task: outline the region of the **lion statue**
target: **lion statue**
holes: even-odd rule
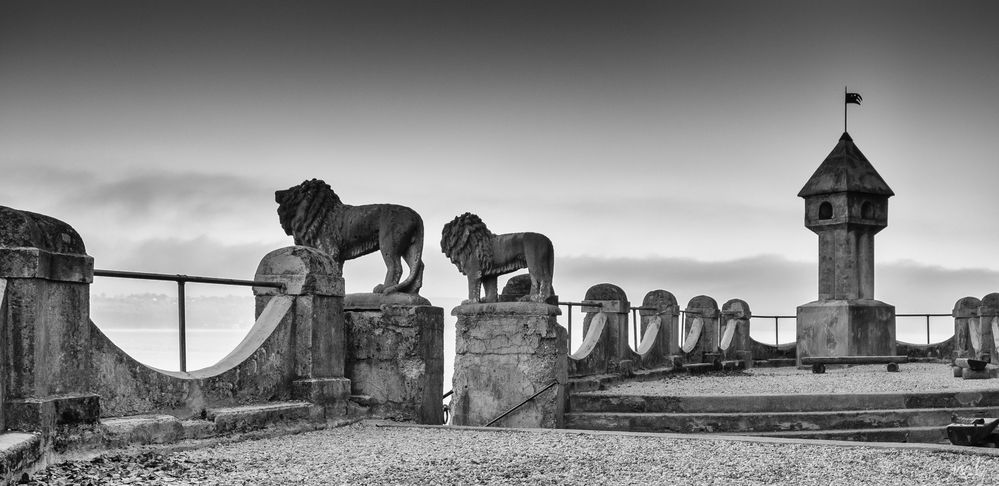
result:
[[[286,234],[293,236],[295,244],[313,247],[328,254],[340,263],[380,250],[387,267],[385,281],[374,288],[373,292],[385,294],[396,292],[418,294],[421,287],[424,267],[422,257],[424,230],[421,217],[410,208],[391,204],[377,204],[354,206],[344,204],[327,183],[313,178],[286,190],[275,191],[280,223]],[[410,269],[406,280],[400,282],[403,270],[400,260],[404,260]]]
[[[554,257],[552,242],[546,236],[536,233],[516,233],[496,235],[490,232],[479,217],[470,213],[464,213],[445,225],[442,231],[441,248],[444,253],[468,279],[468,299],[462,303],[493,302],[498,301],[497,288],[498,276],[527,267],[531,281],[530,293],[522,299],[542,303],[554,295],[552,284]],[[485,286],[485,297],[480,297],[480,290]]]

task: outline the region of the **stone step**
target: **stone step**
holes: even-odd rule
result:
[[[307,402],[301,401],[291,401],[287,402],[273,402],[265,404],[256,404],[223,408],[206,409],[206,418],[215,423],[215,432],[220,433],[239,432],[260,429],[272,424],[284,422],[309,421],[321,421],[323,416],[323,407]]]
[[[893,409],[805,412],[651,413],[574,412],[565,414],[565,427],[573,429],[606,430],[645,432],[700,433],[779,432],[804,430],[819,431],[835,429],[853,429],[944,426],[952,422],[954,415],[966,417],[999,417],[999,407],[964,407],[960,408]]]
[[[586,392],[572,393],[569,398],[569,412],[702,413],[728,413],[834,411],[884,409],[979,407],[988,406],[999,406],[999,389],[988,391],[915,393],[827,394],[747,395],[663,396],[614,395],[603,392]]]
[[[946,426],[920,426],[918,427],[876,428],[858,429],[843,429],[812,431],[791,431],[748,433],[731,434],[749,436],[788,438],[830,440],[842,440],[868,442],[899,442],[937,444],[950,444],[946,430]]]
[[[104,432],[104,442],[107,447],[121,447],[137,444],[159,444],[172,443],[185,438],[185,430],[180,420],[170,415],[150,415],[148,416],[135,416],[106,418],[101,421]]]
[[[42,454],[40,436],[36,434],[17,432],[5,432],[0,434],[0,484],[15,484],[20,479],[19,472],[28,468],[39,460]]]

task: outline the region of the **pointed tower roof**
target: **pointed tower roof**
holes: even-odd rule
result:
[[[887,196],[894,196],[893,192],[852,140],[848,133],[844,132],[838,143],[816,170],[798,194],[801,197],[840,192],[853,192]]]

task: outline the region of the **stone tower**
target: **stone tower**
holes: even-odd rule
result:
[[[837,144],[797,195],[805,199],[805,226],[819,236],[818,300],[797,307],[797,359],[812,356],[883,356],[895,354],[895,311],[893,306],[874,300],[874,235],[887,226],[888,200],[894,193],[855,144],[848,133],[844,133]]]

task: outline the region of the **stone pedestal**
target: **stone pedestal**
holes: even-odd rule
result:
[[[852,356],[891,356],[896,354],[895,321],[895,310],[894,306],[875,300],[823,300],[810,303],[797,307],[797,358],[799,367],[803,357]]]
[[[345,300],[345,316],[347,340],[346,376],[351,380],[353,409],[352,413],[375,417],[438,425],[443,423],[443,309],[432,306],[423,298],[406,294],[392,294],[388,296],[377,294],[349,294]]]
[[[560,312],[557,306],[535,303],[518,303],[465,304],[454,309],[452,315],[457,316],[455,369],[453,378],[452,421],[454,425],[482,426],[549,386],[553,381],[557,383],[495,424],[504,427],[562,428],[565,403],[565,385],[567,381],[567,331],[555,321]]]
[[[86,254],[82,239],[69,225],[47,216],[0,207],[0,338],[0,376],[3,381],[0,393],[3,409],[0,413],[0,428],[48,433],[58,425],[95,422],[99,416],[99,399],[92,392],[93,369],[90,358],[89,287],[93,274],[93,259]]]

